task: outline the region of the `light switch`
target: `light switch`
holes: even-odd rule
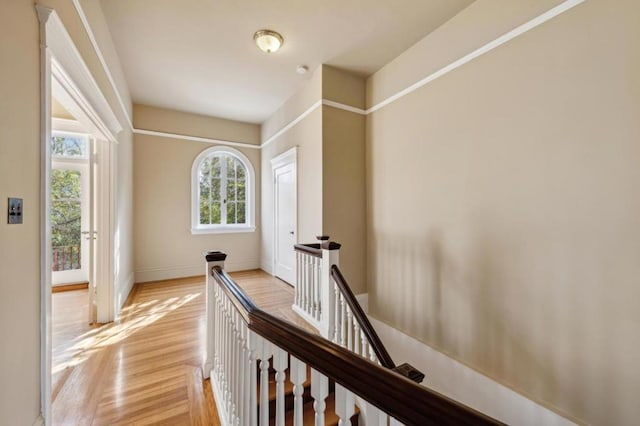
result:
[[[8,224],[23,224],[23,198],[8,198]]]

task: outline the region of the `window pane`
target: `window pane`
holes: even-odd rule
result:
[[[227,224],[233,224],[237,223],[236,220],[236,203],[234,202],[231,202],[227,203]]]
[[[220,157],[218,156],[212,156],[211,158],[210,156],[211,162],[211,172],[213,177],[219,177],[220,175]]]
[[[245,214],[246,207],[246,203],[242,202],[238,202],[236,205],[237,219],[237,223],[242,224],[246,223],[246,212]]]
[[[211,199],[215,201],[219,201],[220,199],[221,184],[221,180],[218,178],[214,178],[211,183],[211,189],[212,193],[211,195]]]
[[[81,180],[79,171],[53,169],[51,173],[51,230],[53,263],[52,268],[57,271],[80,269],[81,223]]]
[[[246,183],[244,180],[241,180],[236,183],[237,187],[237,200],[240,201],[246,201],[245,199],[246,193],[245,191]]]
[[[200,224],[211,224],[210,207],[208,201],[201,197],[199,206],[200,210]]]
[[[85,137],[73,136],[53,135],[51,141],[52,156],[79,157],[87,157],[87,145]]]
[[[231,202],[236,201],[236,182],[233,180],[228,180],[227,183],[227,191],[226,196],[227,202]]]
[[[234,158],[230,156],[224,156],[227,166],[227,177],[233,179],[235,178],[235,166],[236,162],[235,158]]]
[[[245,179],[246,175],[246,173],[245,169],[242,164],[238,162],[237,171],[237,178],[240,179]]]

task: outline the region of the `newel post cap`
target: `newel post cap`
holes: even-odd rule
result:
[[[207,251],[203,253],[207,262],[212,262],[225,261],[227,254],[221,251]]]
[[[319,236],[315,237],[322,243],[320,243],[320,247],[321,249],[330,250],[339,250],[341,246],[341,244],[334,242],[329,241],[330,237],[327,235],[321,235],[323,236]]]

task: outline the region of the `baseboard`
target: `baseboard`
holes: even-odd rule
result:
[[[44,426],[45,423],[43,418],[42,415],[39,415],[35,420],[33,423],[33,426]]]
[[[362,308],[364,312],[368,314],[368,293],[362,293],[355,295],[355,296],[358,302]]]
[[[117,299],[117,303],[118,311],[120,311],[127,300],[132,289],[134,284],[134,274],[135,273],[131,272],[128,277],[124,285],[120,285],[118,289]]]
[[[173,266],[157,268],[150,268],[135,271],[135,283],[166,280],[203,275],[206,275],[206,266],[204,260],[201,264],[180,266]],[[261,268],[259,260],[250,259],[244,260],[229,261],[225,262],[225,271],[230,272],[257,269]]]
[[[407,362],[427,375],[423,385],[508,424],[515,424],[525,426],[563,426],[576,424],[566,418],[535,402],[419,341],[376,319],[368,317],[396,363]]]

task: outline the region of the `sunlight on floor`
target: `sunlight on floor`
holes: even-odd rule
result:
[[[155,322],[189,302],[201,296],[202,292],[189,294],[181,297],[173,297],[162,301],[154,300],[133,304],[123,309],[120,320],[93,329],[83,334],[74,340],[70,347],[60,352],[56,358],[60,358],[64,361],[54,365],[51,373],[55,374],[67,368],[76,366],[87,360],[90,356],[106,347],[122,341],[134,333]]]

